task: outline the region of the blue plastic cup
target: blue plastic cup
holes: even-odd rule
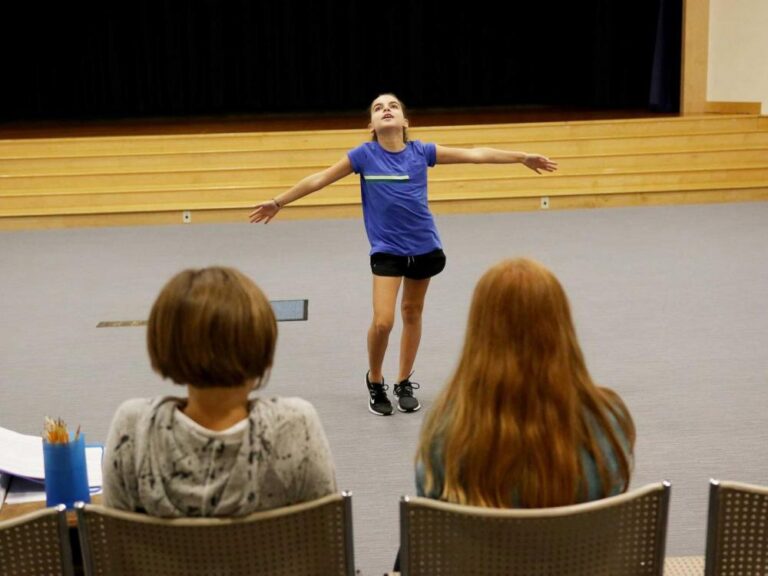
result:
[[[53,444],[43,441],[46,503],[49,507],[63,504],[68,508],[73,508],[76,501],[90,502],[90,495],[85,454],[85,437],[81,435],[76,439],[70,438],[70,442]]]

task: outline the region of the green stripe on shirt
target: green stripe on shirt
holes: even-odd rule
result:
[[[409,175],[364,175],[363,178],[367,181],[392,181],[394,182],[407,181],[410,179]]]

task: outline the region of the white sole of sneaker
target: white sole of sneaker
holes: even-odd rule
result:
[[[419,411],[421,409],[421,405],[419,404],[415,409],[409,410],[402,409],[399,405],[397,407],[398,411],[402,412],[403,413],[410,413]]]
[[[387,414],[384,414],[374,411],[372,407],[369,402],[368,406],[368,410],[373,414],[379,416],[392,416],[394,413],[394,409],[391,413]]]

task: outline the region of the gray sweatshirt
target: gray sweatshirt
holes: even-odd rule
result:
[[[118,409],[113,419],[105,448],[103,464],[104,502],[107,506],[164,517],[238,516],[319,498],[336,491],[335,473],[328,443],[315,409],[307,401],[297,398],[252,399],[249,417],[225,431],[215,432],[202,427],[178,410],[185,402],[183,398],[163,397],[152,399],[134,399],[124,402]]]

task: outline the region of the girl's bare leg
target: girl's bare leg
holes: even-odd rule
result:
[[[412,373],[421,338],[422,328],[422,315],[426,293],[430,282],[430,278],[419,280],[404,278],[403,293],[401,305],[401,312],[403,323],[403,327],[401,339],[398,382],[404,380]]]
[[[382,367],[388,343],[390,333],[394,323],[394,316],[397,297],[403,277],[390,277],[373,275],[373,318],[367,336],[369,363],[369,380],[373,383],[383,383]]]

